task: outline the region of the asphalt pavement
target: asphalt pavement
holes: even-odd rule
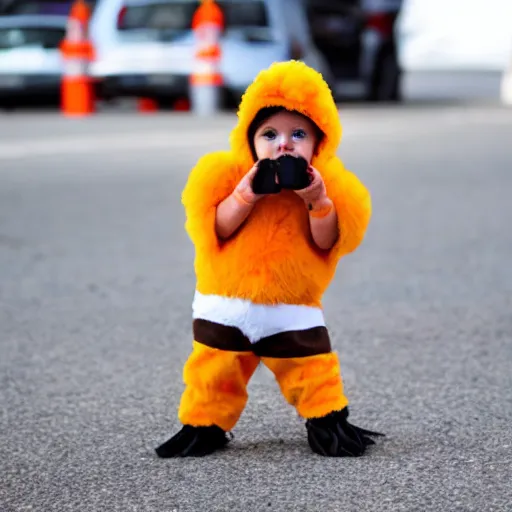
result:
[[[364,244],[344,260],[325,298],[326,316],[335,349],[339,352],[353,423],[388,434],[361,459],[325,459],[310,452],[303,422],[283,399],[271,374],[261,367],[249,385],[250,399],[227,450],[202,459],[160,460],[152,450],[179,428],[176,411],[182,389],[181,370],[191,347],[191,302],[194,288],[193,249],[184,231],[180,194],[190,168],[204,152],[225,147],[236,117],[229,113],[205,120],[182,114],[142,115],[110,112],[84,119],[66,119],[51,113],[10,115],[0,120],[0,510],[4,512],[39,511],[44,512],[351,511],[511,511],[512,504],[512,112],[493,103],[374,107],[354,106],[340,109],[345,132],[339,153],[348,168],[357,173],[373,194],[374,215]]]

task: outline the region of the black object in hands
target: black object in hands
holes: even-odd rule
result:
[[[258,164],[258,169],[253,179],[252,186],[253,192],[256,194],[275,194],[280,192],[281,188],[280,184],[276,183],[276,177],[278,165],[277,160],[267,159],[263,159]]]
[[[189,425],[184,425],[181,430],[167,441],[155,449],[158,456],[162,458],[193,456],[195,457],[208,455],[221,448],[231,440],[227,437],[226,432],[216,425],[196,427]]]
[[[309,419],[306,423],[306,427],[308,435],[308,442],[311,448],[314,452],[324,456],[338,457],[349,456],[357,457],[364,454],[366,447],[375,443],[371,437],[380,436],[384,436],[384,434],[363,429],[348,423],[348,408],[345,408],[340,411],[336,411],[320,418]]]
[[[283,189],[299,190],[307,187],[310,183],[310,178],[307,171],[308,167],[307,161],[301,157],[295,157],[291,155],[284,155],[275,160],[271,159],[264,159],[259,162],[257,171],[253,179],[252,187],[255,194],[274,194],[278,193]]]
[[[308,167],[308,163],[303,157],[295,157],[291,155],[283,155],[277,159],[278,165],[277,174],[279,183],[282,189],[300,190],[307,187],[310,183],[310,177],[307,171]]]

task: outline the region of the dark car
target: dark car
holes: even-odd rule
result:
[[[398,101],[401,96],[401,72],[398,62],[394,28],[401,4],[401,0],[305,0],[313,38],[316,45],[326,58],[332,71],[334,79],[338,85],[336,92],[338,96],[358,96],[370,101]]]

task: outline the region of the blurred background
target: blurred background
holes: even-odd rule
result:
[[[226,22],[221,41],[222,52],[221,71],[223,75],[222,106],[228,109],[235,108],[243,91],[261,69],[278,60],[301,59],[322,72],[339,101],[378,102],[416,101],[431,98],[441,99],[486,98],[507,102],[510,95],[507,74],[512,64],[512,0],[219,0]],[[188,98],[188,80],[194,63],[194,37],[191,27],[192,17],[200,2],[196,0],[89,0],[92,13],[89,28],[90,39],[95,49],[95,58],[87,71],[93,79],[96,99],[103,104],[114,106],[129,98],[150,98],[164,109]],[[63,65],[59,45],[65,34],[71,0],[0,0],[0,104],[5,108],[21,107],[29,103],[58,104]]]

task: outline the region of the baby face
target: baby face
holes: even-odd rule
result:
[[[313,156],[316,144],[318,140],[314,124],[306,118],[292,112],[281,111],[267,119],[257,130],[254,137],[254,147],[259,161],[266,158],[275,159],[285,154],[303,157],[309,164]]]

